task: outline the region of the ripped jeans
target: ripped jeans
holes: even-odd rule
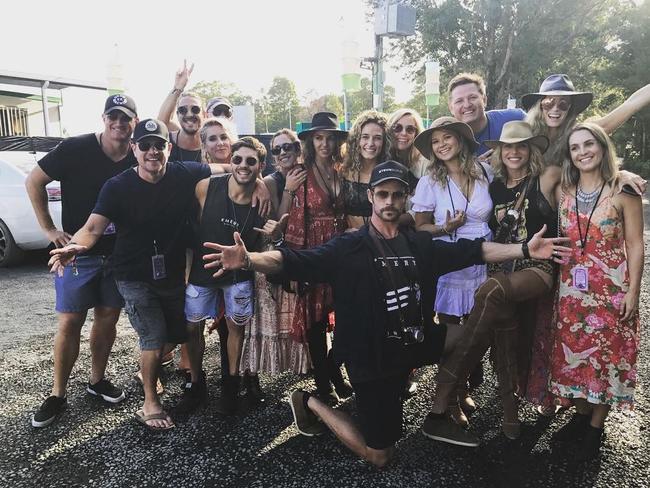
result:
[[[222,301],[225,309],[225,317],[237,325],[246,325],[253,315],[254,309],[254,282],[250,280],[223,286],[206,287],[188,284],[185,293],[185,317],[188,322],[199,322],[208,318],[215,318],[219,315],[220,301]]]

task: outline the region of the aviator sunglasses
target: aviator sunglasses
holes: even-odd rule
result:
[[[200,107],[196,105],[191,105],[193,106],[180,106],[177,108],[177,112],[182,115],[186,115],[190,110],[193,115],[198,115],[201,111]]]
[[[405,132],[409,135],[413,135],[417,132],[417,128],[416,127],[412,125],[408,125],[404,126],[401,124],[395,124],[393,127],[393,132],[397,134],[401,133],[403,131],[407,131]]]
[[[406,194],[406,193],[402,191],[388,192],[390,191],[380,190],[372,190],[372,192],[375,196],[381,200],[385,200],[389,198],[389,196],[391,196],[393,200],[400,200],[404,198]]]
[[[231,109],[225,106],[216,106],[212,111],[213,116],[218,117],[222,116],[223,117],[230,118],[232,117],[232,113]]]
[[[163,151],[167,145],[166,141],[159,140],[154,142],[146,141],[137,142],[137,145],[140,151],[145,152],[149,151],[153,147],[159,151]]]
[[[297,141],[290,143],[282,143],[284,144],[274,146],[271,150],[271,154],[275,156],[279,156],[283,150],[285,153],[292,152],[297,152],[301,144]]]
[[[133,119],[127,115],[116,110],[113,111],[106,114],[107,118],[111,121],[117,121],[118,119],[123,123],[130,123]]]
[[[233,164],[238,165],[242,163],[242,161],[246,161],[244,162],[249,166],[254,166],[258,164],[258,160],[256,158],[252,157],[248,157],[244,159],[242,156],[236,155],[232,157],[231,161]]]
[[[556,104],[560,111],[567,111],[571,107],[571,103],[564,99],[559,99],[555,97],[549,97],[551,98],[546,98],[541,101],[541,106],[543,110],[550,111]]]

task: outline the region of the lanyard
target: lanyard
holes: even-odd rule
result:
[[[604,188],[607,182],[603,182],[600,190],[595,200],[594,205],[588,218],[588,219],[585,231],[584,240],[582,234],[580,224],[580,215],[578,207],[578,199],[577,195],[578,191],[578,185],[576,185],[575,198],[577,224],[579,236],[581,247],[581,254],[584,255],[586,245],[588,238],[588,232],[591,221],[594,213],[599,201]]]
[[[454,202],[450,188],[450,179],[447,175],[447,188],[449,196],[451,202],[453,217],[455,217],[456,211],[455,207]],[[470,180],[468,176],[467,187],[467,195],[463,194],[466,200],[465,208],[464,211],[466,215],[469,202],[469,192]],[[450,236],[454,242],[456,241],[457,231],[458,230],[454,230],[453,235]],[[462,190],[461,191],[462,194]]]

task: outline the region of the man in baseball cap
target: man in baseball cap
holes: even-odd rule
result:
[[[206,109],[206,113],[210,116],[219,117],[224,117],[233,120],[233,106],[227,98],[223,97],[215,97],[208,100]]]
[[[112,95],[107,98],[105,103],[104,114],[109,114],[116,111],[121,111],[129,117],[133,119],[137,118],[137,108],[134,100],[130,96],[122,94],[115,94],[117,95]]]

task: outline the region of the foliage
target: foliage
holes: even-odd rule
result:
[[[253,98],[249,95],[243,94],[234,84],[218,81],[202,81],[191,87],[188,91],[195,93],[206,103],[210,98],[218,96],[225,97],[234,105],[243,105],[253,102]]]

